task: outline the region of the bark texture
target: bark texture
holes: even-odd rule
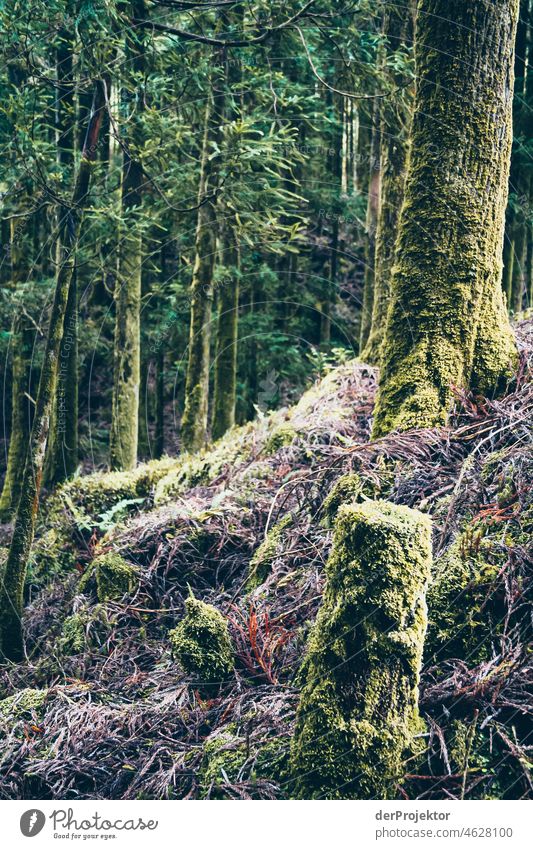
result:
[[[139,220],[144,176],[139,154],[141,142],[140,119],[144,102],[144,93],[140,87],[137,92],[133,124],[123,156],[121,196],[123,226],[120,233],[118,268],[115,289],[115,322],[112,415],[110,438],[110,467],[116,470],[131,470],[137,463],[139,419],[140,357],[140,322],[143,246],[142,232]],[[141,74],[144,69],[144,50],[142,29],[128,32],[126,48],[135,74]],[[144,0],[136,0],[131,5],[133,17],[140,20],[144,18]]]
[[[466,5],[462,0],[418,0],[416,45],[417,89],[404,204],[401,215],[397,258],[393,273],[380,386],[376,409],[374,436],[415,427],[430,427],[445,423],[451,404],[453,387],[469,387],[475,391],[489,393],[497,390],[512,372],[517,352],[504,305],[501,287],[503,235],[510,163],[514,44],[519,0],[474,0]]]
[[[184,448],[190,451],[198,450],[206,444],[208,436],[209,375],[213,284],[217,245],[217,225],[216,202],[219,160],[211,155],[220,147],[224,106],[223,102],[224,82],[220,59],[215,68],[211,89],[206,106],[199,195],[199,203],[195,247],[195,257],[191,287],[191,304],[188,359],[184,410],[181,427],[181,437]]]

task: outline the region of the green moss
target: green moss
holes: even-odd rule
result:
[[[223,784],[235,783],[239,780],[240,774],[247,760],[246,745],[242,740],[228,733],[221,733],[205,741],[203,748],[203,756],[199,775],[201,796],[204,796],[209,793],[210,798],[221,798],[224,796],[216,788]]]
[[[483,537],[484,527],[479,525],[465,531],[436,563],[434,578],[427,597],[429,614],[429,624],[425,652],[426,657],[441,661],[454,657],[467,658],[472,666],[491,657],[491,640],[495,638],[504,613],[503,593],[499,592],[497,580],[504,561],[493,560],[495,553],[491,540]]]
[[[61,633],[57,642],[58,654],[70,656],[83,653],[87,650],[97,649],[104,643],[110,631],[110,623],[105,607],[99,604],[92,607],[82,607],[64,620]]]
[[[203,756],[199,774],[201,796],[205,797],[208,793],[209,798],[228,798],[219,788],[225,784],[231,784],[246,780],[248,785],[259,780],[268,780],[276,784],[282,784],[287,780],[290,745],[289,738],[268,739],[260,745],[258,751],[251,750],[243,739],[235,735],[228,730],[208,738],[203,745]]]
[[[126,594],[133,592],[138,579],[137,569],[115,552],[109,552],[100,555],[94,559],[80,580],[79,591],[86,592],[94,578],[97,596],[100,602],[119,600]]]
[[[192,677],[197,685],[202,687],[208,692],[214,691],[231,676],[234,666],[233,648],[226,620],[216,608],[191,596],[186,601],[186,610],[184,619],[169,634],[173,655],[186,673]]]
[[[273,455],[282,448],[291,445],[297,437],[297,431],[289,424],[281,424],[273,429],[265,445],[264,452],[267,456]]]
[[[354,502],[358,502],[362,500],[363,492],[363,485],[360,476],[356,474],[347,474],[337,480],[329,492],[323,504],[323,509],[327,518],[331,521],[334,519],[341,505]]]
[[[47,514],[51,517],[62,517],[66,508],[72,512],[72,507],[94,520],[113,507],[117,502],[149,497],[159,480],[169,473],[180,461],[166,457],[147,463],[141,464],[131,471],[123,472],[94,473],[90,475],[77,477],[61,486],[47,504]]]
[[[453,28],[448,23],[449,0],[420,0],[418,5],[416,59],[418,74],[403,204],[400,215],[381,363],[380,385],[375,411],[374,438],[393,431],[444,425],[453,402],[454,386],[488,394],[500,389],[517,363],[516,346],[505,309],[501,284],[502,251],[512,137],[512,99],[507,95],[513,70],[514,28],[512,19],[519,4],[455,4]],[[466,78],[462,70],[466,61],[473,70]],[[496,59],[494,53],[495,39],[500,46]],[[476,44],[472,43],[471,32],[476,32]],[[446,80],[444,85],[435,85],[435,80]]]
[[[418,712],[418,683],[426,621],[425,593],[431,566],[430,520],[417,511],[380,501],[341,506],[336,519],[333,548],[327,566],[323,604],[309,641],[308,652],[301,671],[303,685],[291,753],[291,763],[295,795],[300,798],[386,798],[392,795],[394,783],[402,774],[404,758],[417,747],[416,736],[423,728]]]
[[[33,689],[27,688],[18,692],[14,695],[0,701],[0,724],[6,724],[11,727],[19,720],[30,721],[33,719],[38,720],[47,697],[48,693],[48,689]]]
[[[292,517],[290,514],[286,516],[269,531],[265,539],[256,551],[251,560],[249,566],[249,573],[247,585],[249,589],[253,589],[262,584],[267,578],[271,571],[274,559],[278,556],[283,536],[283,531],[292,523]]]
[[[229,470],[234,472],[236,468],[249,460],[254,441],[255,431],[253,425],[233,428],[212,447],[190,455],[184,455],[178,465],[160,480],[156,488],[154,499],[156,505],[162,504],[194,487],[209,484]]]

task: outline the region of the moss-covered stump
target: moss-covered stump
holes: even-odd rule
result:
[[[184,618],[169,634],[173,655],[184,671],[194,679],[195,684],[207,693],[212,693],[231,676],[234,666],[234,653],[226,619],[216,608],[191,596],[186,601],[186,613]]]
[[[138,579],[137,569],[115,552],[109,552],[97,556],[80,580],[79,592],[86,592],[94,580],[97,597],[100,602],[119,600],[126,594],[133,592]]]
[[[423,730],[418,711],[418,683],[426,624],[425,594],[431,567],[431,521],[418,511],[381,501],[341,506],[336,520],[333,547],[328,563],[323,603],[309,642],[308,652],[301,671],[303,684],[291,754],[291,766],[295,795],[300,798],[387,798],[393,795],[395,780],[401,777],[405,758],[417,747],[416,736]]]

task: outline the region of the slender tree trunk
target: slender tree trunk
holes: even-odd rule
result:
[[[343,102],[341,97],[333,94],[332,101],[332,107],[334,119],[332,138],[333,159],[331,163],[330,174],[333,203],[332,208],[333,216],[328,274],[325,290],[325,297],[321,306],[320,335],[320,345],[323,350],[328,350],[331,342],[331,321],[332,311],[336,296],[338,261],[339,231],[339,220],[341,213],[340,197],[342,173],[342,138],[343,116]]]
[[[24,316],[18,315],[14,321],[12,350],[11,389],[11,426],[6,473],[0,501],[0,521],[10,520],[17,506],[21,491],[21,470],[24,466],[31,428],[32,403],[30,397],[31,364],[34,336],[33,330]]]
[[[137,92],[133,129],[126,140],[123,161],[121,195],[122,215],[124,225],[120,232],[117,279],[115,283],[115,320],[112,413],[110,436],[110,465],[113,470],[131,470],[137,463],[139,419],[140,350],[140,319],[143,249],[143,242],[140,221],[140,212],[144,174],[138,155],[141,139],[141,117],[144,101],[144,93],[141,87]],[[134,72],[138,75],[144,71],[144,30],[129,30],[126,48]],[[144,20],[144,0],[135,0],[131,5],[132,17],[138,20]]]
[[[366,225],[367,245],[365,259],[365,267],[363,297],[361,317],[360,346],[361,351],[365,346],[370,332],[373,305],[376,237],[377,224],[379,212],[380,190],[380,109],[379,102],[377,99],[374,106],[370,154],[370,165]]]
[[[82,215],[89,188],[92,163],[95,157],[104,103],[102,84],[97,83],[92,110],[70,208],[62,216],[60,234],[61,242],[60,259],[44,357],[27,457],[21,481],[21,494],[16,513],[14,529],[0,590],[0,656],[16,661],[23,657],[22,617],[23,595],[28,559],[33,541],[52,402],[56,391],[58,367],[68,295],[74,270],[75,254],[80,232]]]
[[[466,5],[462,0],[419,0],[417,22],[417,87],[412,135],[396,262],[393,273],[380,386],[373,429],[376,437],[395,429],[436,426],[445,422],[451,405],[453,387],[463,387],[482,392],[493,392],[511,375],[516,358],[516,348],[504,306],[501,287],[503,233],[507,199],[511,141],[514,43],[519,0],[474,0]]]
[[[224,279],[218,292],[218,319],[216,357],[214,373],[214,391],[212,437],[218,439],[235,424],[236,386],[237,378],[238,313],[239,305],[239,253],[235,234],[230,222],[226,219],[224,226],[223,264],[229,276]]]
[[[56,395],[53,403],[47,452],[43,474],[43,479],[48,486],[53,486],[73,475],[78,465],[78,289],[75,271],[69,290],[65,319],[65,326],[59,365]],[[74,90],[71,34],[62,30],[57,54],[57,71],[58,81],[56,111],[56,134],[59,165],[65,175],[71,171],[74,161]],[[59,255],[60,246],[59,241],[56,248]]]
[[[187,368],[184,411],[181,426],[181,436],[183,447],[190,451],[200,450],[207,442],[211,324],[213,293],[213,281],[216,258],[217,235],[216,190],[218,179],[218,163],[211,153],[220,146],[224,108],[223,98],[224,86],[222,63],[219,56],[216,61],[212,82],[212,89],[208,96],[206,107],[199,193],[199,202],[195,247],[195,257],[191,287],[191,304],[188,363]]]
[[[400,105],[383,103],[382,108],[382,118],[380,144],[380,198],[377,222],[374,263],[374,274],[371,327],[361,358],[370,363],[379,365],[389,302],[391,273],[394,263],[400,213],[403,200],[406,170],[408,131],[411,115]],[[388,39],[391,51],[396,51],[412,28],[412,21],[403,7],[391,5],[385,10],[384,32]],[[394,79],[399,88],[405,88],[406,80]]]
[[[156,366],[155,423],[154,446],[153,456],[157,459],[161,458],[164,453],[164,409],[165,395],[164,388],[165,366],[165,355],[163,347],[160,346],[157,353],[156,362]]]

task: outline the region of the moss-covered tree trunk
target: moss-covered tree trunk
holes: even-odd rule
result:
[[[115,284],[115,326],[113,356],[113,379],[112,412],[110,436],[110,465],[113,470],[131,470],[137,463],[139,419],[140,349],[140,324],[143,248],[140,214],[144,176],[140,156],[142,137],[141,123],[144,100],[144,90],[138,81],[143,72],[145,63],[143,29],[129,29],[126,41],[126,51],[138,86],[131,118],[132,126],[128,134],[123,155],[121,194],[121,201],[123,225],[120,230],[119,239],[117,278]],[[135,0],[131,5],[132,17],[137,20],[144,20],[144,0]]]
[[[493,392],[510,376],[515,360],[515,346],[503,301],[501,280],[504,219],[507,200],[511,137],[514,44],[519,0],[475,0],[467,4],[460,0],[418,0],[416,51],[417,85],[409,161],[383,353],[381,382],[376,409],[374,432],[377,437],[392,430],[444,424],[451,404],[453,387],[469,387],[475,391]]]
[[[408,134],[411,115],[408,104],[388,99],[381,104],[380,162],[380,200],[377,216],[374,259],[372,311],[369,335],[360,356],[367,362],[379,365],[389,302],[391,276],[394,262],[400,212],[403,200],[405,182]],[[389,4],[385,11],[383,27],[390,51],[394,52],[407,39],[412,40],[412,19],[403,6]],[[400,72],[390,73],[390,84],[396,84],[400,91],[404,91],[407,81]]]
[[[387,798],[394,794],[394,783],[401,777],[405,759],[417,749],[416,739],[423,729],[418,710],[418,685],[427,620],[425,594],[431,570],[431,529],[429,519],[418,511],[384,502],[342,505],[335,523],[333,548],[326,567],[326,582],[321,610],[311,635],[301,675],[303,683],[291,753],[291,769],[297,798],[355,799]]]
[[[21,470],[24,466],[31,428],[32,404],[30,397],[31,361],[34,338],[33,329],[24,316],[19,315],[14,319],[12,339],[11,394],[11,425],[6,472],[0,500],[0,521],[8,521],[14,513],[20,497],[22,477]]]
[[[213,154],[220,146],[224,108],[224,79],[221,58],[219,54],[215,59],[215,66],[206,105],[199,192],[199,204],[195,244],[195,256],[191,286],[191,303],[189,341],[184,410],[181,426],[181,436],[183,447],[191,452],[197,450],[206,445],[208,434],[209,376],[213,286],[217,247],[217,218],[216,209],[219,160]]]
[[[59,362],[57,388],[53,404],[43,478],[47,485],[52,486],[71,476],[76,470],[78,463],[78,290],[75,272],[69,290],[65,319],[64,334]],[[59,46],[57,52],[57,68],[58,84],[56,98],[56,131],[58,164],[62,170],[64,182],[69,186],[68,172],[73,168],[74,156],[75,114],[72,47],[70,32],[62,31],[59,35]]]
[[[218,303],[218,315],[216,349],[216,358],[214,366],[214,388],[212,434],[213,439],[218,439],[235,424],[235,414],[237,387],[237,356],[238,334],[239,290],[239,253],[235,232],[226,218],[224,225],[224,241],[222,255],[222,261],[225,268],[225,276],[217,293]]]
[[[0,655],[11,660],[19,660],[23,655],[22,619],[23,595],[28,558],[33,540],[52,403],[56,389],[59,359],[69,290],[74,272],[75,254],[80,232],[82,213],[89,189],[92,164],[95,158],[104,104],[103,86],[99,82],[96,87],[91,114],[71,203],[61,219],[59,264],[47,338],[26,462],[21,478],[21,494],[16,513],[13,534],[0,588]]]

